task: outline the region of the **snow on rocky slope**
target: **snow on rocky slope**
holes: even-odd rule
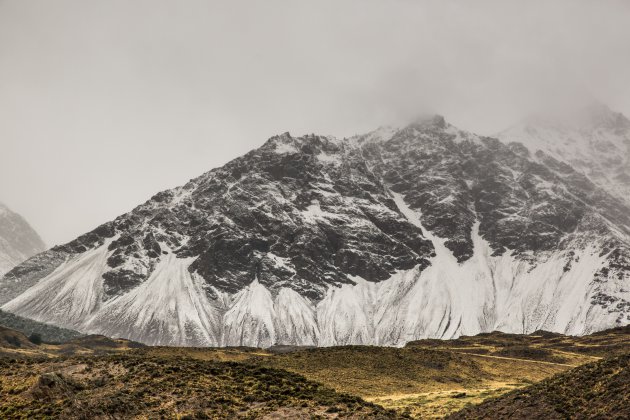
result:
[[[0,204],[0,275],[5,273],[20,263],[32,256],[45,250],[46,248],[42,240],[26,221],[20,216],[1,203]]]
[[[544,159],[551,157],[572,167],[585,175],[594,183],[616,197],[630,204],[630,120],[623,115],[613,111],[603,104],[592,103],[576,110],[555,116],[540,116],[532,117],[499,134],[498,138],[505,141],[515,141],[523,144],[536,154],[537,159]]]
[[[176,189],[162,192],[128,213],[68,243],[35,256],[11,271],[0,282],[0,303],[5,311],[90,333],[120,336],[150,344],[268,346],[273,344],[324,345],[347,344],[399,345],[424,337],[446,338],[495,330],[524,333],[542,329],[578,335],[630,323],[630,212],[626,202],[598,187],[590,178],[553,156],[537,157],[521,144],[473,135],[455,128],[439,116],[425,117],[401,129],[385,129],[343,140],[313,135],[294,137],[287,133],[270,138],[263,146]]]

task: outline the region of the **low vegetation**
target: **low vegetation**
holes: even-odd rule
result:
[[[0,310],[0,325],[22,332],[24,335],[29,336],[36,334],[40,337],[43,342],[52,343],[62,343],[84,336],[79,332],[35,321],[10,313]]]
[[[44,418],[49,417],[72,418],[256,418],[278,414],[287,418],[306,416],[358,418],[397,418],[401,416],[355,396],[338,393],[327,387],[286,371],[238,363],[152,357],[136,353],[97,357],[82,357],[62,358],[51,361],[40,361],[29,359],[0,359],[0,369],[3,373],[1,385],[0,418]]]
[[[524,389],[516,390],[497,398],[491,399],[476,406],[469,407],[451,416],[452,419],[505,418],[516,419],[530,419],[534,418],[557,419],[577,418],[600,419],[630,419],[630,354],[623,355],[587,364],[540,382]]]
[[[403,348],[352,346],[321,348],[280,347],[268,349],[244,348],[192,348],[148,347],[130,341],[91,335],[77,338],[62,344],[36,343],[17,331],[0,327],[0,418],[271,418],[440,418],[458,412],[457,418],[479,418],[497,410],[510,416],[572,413],[592,398],[599,399],[592,414],[617,409],[630,398],[630,380],[624,371],[629,356],[623,356],[611,365],[599,359],[606,354],[627,354],[630,350],[630,328],[621,328],[583,337],[571,337],[543,332],[527,335],[493,333],[447,341],[418,340]],[[570,388],[575,371],[577,380],[596,388],[582,395],[579,387]],[[518,406],[518,401],[541,401],[531,413]],[[554,391],[567,397],[559,400],[540,397]],[[588,381],[599,376],[606,379]]]

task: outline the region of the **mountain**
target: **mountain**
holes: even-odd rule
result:
[[[20,215],[13,212],[0,202],[0,275],[5,273],[20,263],[32,256],[45,250],[46,246],[38,235],[24,219]]]
[[[519,143],[483,137],[459,130],[439,116],[426,116],[401,129],[385,128],[348,139],[311,135],[295,137],[287,133],[273,137],[258,148],[175,189],[161,192],[140,206],[69,243],[43,252],[10,271],[0,281],[0,303],[5,311],[79,331],[127,338],[149,344],[204,346],[336,345],[351,344],[400,345],[419,338],[448,338],[497,330],[522,334],[542,330],[580,335],[630,323],[630,209],[624,201],[603,189],[577,169],[551,156],[541,158]]]
[[[594,102],[563,113],[533,116],[503,132],[498,134],[498,138],[505,141],[515,141],[523,144],[535,153],[534,158],[541,160],[551,158],[570,165],[583,174],[592,182],[612,195],[630,204],[630,120],[620,113],[612,111],[605,105]]]

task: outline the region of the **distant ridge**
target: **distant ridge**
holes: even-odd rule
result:
[[[23,217],[12,211],[5,205],[0,202],[0,276],[30,257],[45,250],[46,246],[39,236]]]
[[[85,336],[84,334],[71,330],[40,322],[39,322],[0,310],[0,325],[9,328],[19,331],[27,336],[34,334],[38,334],[44,342],[51,343],[62,343]]]

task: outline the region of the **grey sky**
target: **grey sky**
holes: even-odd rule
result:
[[[64,242],[134,207],[158,191],[176,186],[263,143],[271,135],[289,130],[293,134],[315,133],[347,136],[406,119],[421,112],[437,111],[459,127],[487,135],[501,130],[530,111],[570,91],[587,92],[617,110],[630,115],[630,2],[626,1],[384,1],[170,1],[0,0],[0,200],[27,218],[49,245]]]

